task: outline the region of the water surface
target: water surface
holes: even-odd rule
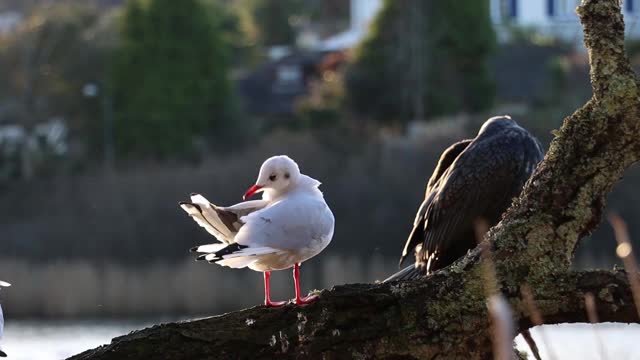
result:
[[[10,360],[47,360],[62,359],[109,342],[114,337],[128,333],[133,330],[140,329],[161,321],[142,320],[138,321],[117,321],[113,320],[87,321],[34,321],[15,320],[7,322],[3,347],[8,354]],[[598,359],[633,360],[640,359],[640,354],[635,349],[640,336],[640,324],[617,324],[607,323],[594,326],[586,324],[556,325],[533,329],[532,334],[539,346],[543,359],[549,359],[550,350],[556,359],[594,360]],[[519,336],[516,341],[520,349],[527,351],[529,349]],[[542,336],[546,337],[548,344],[543,343]]]

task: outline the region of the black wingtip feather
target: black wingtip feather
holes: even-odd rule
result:
[[[407,267],[392,275],[388,278],[383,281],[384,283],[388,282],[397,281],[403,281],[415,279],[425,275],[425,271],[423,267],[419,266],[417,268],[414,264]]]
[[[202,208],[197,204],[195,204],[189,201],[181,201],[178,203],[181,207],[183,205],[187,205],[192,206],[197,209],[198,209],[199,212],[202,212]]]
[[[196,261],[200,261],[205,260],[205,259],[208,254],[201,254],[203,255],[199,255],[196,259]]]
[[[7,357],[7,355],[4,351],[0,350],[0,357]]]
[[[190,247],[189,252],[196,252],[199,247],[200,246],[195,246],[191,248]]]
[[[189,194],[191,195],[189,196],[196,196],[200,194],[198,193],[193,192]]]
[[[200,212],[202,212],[202,209],[200,205],[187,201],[183,201],[179,202],[179,204],[180,206],[185,205],[193,206],[194,207]]]
[[[400,259],[398,264],[398,268],[401,269],[403,263],[406,258],[406,254],[403,254]]]

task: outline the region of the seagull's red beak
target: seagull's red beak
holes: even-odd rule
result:
[[[263,188],[263,186],[257,185],[252,185],[254,186],[250,187],[244,195],[242,200],[246,200],[255,194],[255,193]]]

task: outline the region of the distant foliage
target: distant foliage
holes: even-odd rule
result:
[[[251,10],[251,14],[256,27],[258,40],[262,46],[285,45],[295,45],[296,33],[294,26],[295,18],[303,8],[303,0],[248,0],[247,3]]]
[[[463,111],[474,112],[489,108],[492,104],[495,90],[488,71],[487,61],[495,45],[495,36],[489,16],[489,5],[487,0],[436,1],[432,0],[419,0],[399,1],[387,0],[374,22],[369,36],[357,50],[354,60],[347,72],[346,84],[350,108],[367,117],[388,121],[404,121]]]
[[[301,126],[307,128],[321,128],[335,126],[344,116],[343,110],[344,94],[344,87],[342,74],[334,71],[325,71],[323,76],[310,82],[309,94],[299,99],[296,104],[295,111]]]
[[[121,45],[115,55],[112,79],[112,88],[116,118],[116,139],[120,156],[132,153],[145,156],[165,157],[186,152],[193,148],[194,135],[210,135],[221,140],[233,126],[234,101],[229,77],[229,46],[223,39],[223,25],[221,12],[209,11],[199,0],[156,0],[144,3],[132,0],[127,3],[121,27]]]
[[[12,124],[20,124],[30,127],[48,120],[52,117],[63,116],[78,131],[85,130],[86,125],[81,119],[86,101],[81,95],[82,86],[88,82],[95,82],[104,67],[103,59],[107,51],[105,44],[97,38],[99,14],[95,8],[83,5],[66,4],[36,7],[15,32],[0,36],[0,92],[0,121]]]
[[[100,114],[102,89],[98,90],[96,96],[90,98],[82,95],[83,85],[100,83],[107,67],[106,60],[115,40],[110,25],[114,17],[112,12],[101,13],[98,8],[81,3],[31,4],[20,26],[14,31],[0,35],[0,127],[9,126],[0,130],[0,182],[17,178],[27,179],[52,173],[64,172],[72,166],[70,158],[81,158],[80,152],[92,153],[101,148],[103,124]],[[65,129],[64,137],[58,130],[51,132],[45,129]],[[68,141],[73,141],[74,145],[67,150]],[[48,125],[54,122],[61,124],[52,128]],[[52,142],[60,146],[49,146]]]

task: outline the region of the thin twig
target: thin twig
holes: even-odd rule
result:
[[[616,254],[623,262],[629,282],[632,293],[635,306],[639,317],[640,317],[640,272],[637,261],[635,260],[626,222],[616,213],[610,212],[607,217],[614,231],[615,237],[618,243],[616,250]]]
[[[511,308],[508,302],[501,293],[497,293],[488,297],[487,304],[488,309],[492,322],[494,360],[512,360],[514,357],[513,345],[514,333],[514,328]]]
[[[521,292],[525,307],[526,307],[529,314],[531,320],[534,326],[540,326],[544,324],[544,321],[540,311],[536,305],[532,290],[528,285],[523,285],[521,288]],[[546,333],[542,327],[539,327],[540,336],[545,346],[546,353],[551,360],[557,359],[555,352],[552,347],[550,342],[546,336]],[[530,343],[529,345],[536,359],[540,359],[539,354],[536,355],[536,350],[535,352],[533,348]],[[533,345],[535,346],[535,341]]]
[[[488,223],[482,219],[477,219],[474,225],[475,235],[482,253],[482,261],[481,265],[485,294],[487,298],[487,306],[492,325],[491,332],[492,330],[493,351],[495,360],[510,360],[514,358],[513,345],[513,340],[515,336],[512,312],[509,304],[500,291],[489,243],[483,239],[489,228]]]
[[[595,298],[592,293],[585,293],[585,306],[588,318],[591,324],[594,334],[595,338],[600,354],[600,359],[605,359],[606,355],[605,348],[600,336],[599,335],[598,330],[596,326],[599,322],[596,307]]]
[[[540,353],[539,355],[539,350],[535,341],[532,336],[531,331],[530,333],[529,329],[525,329],[525,330],[521,332],[521,334],[523,338],[528,345],[533,355],[536,360],[541,360]]]

